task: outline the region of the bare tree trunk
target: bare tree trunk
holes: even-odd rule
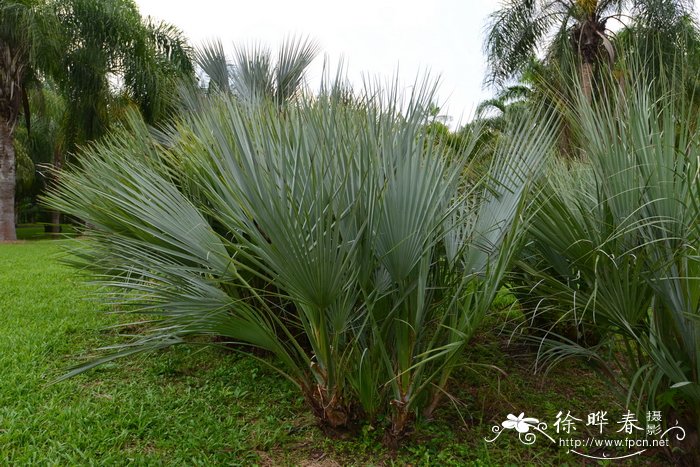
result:
[[[15,153],[13,143],[13,131],[11,125],[4,118],[0,118],[0,241],[11,241],[16,240],[15,221],[15,190],[16,168]]]

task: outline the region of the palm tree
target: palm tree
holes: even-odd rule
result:
[[[614,19],[621,23],[628,15],[631,11],[634,22],[654,28],[656,35],[663,35],[667,29],[665,25],[675,24],[687,16],[692,9],[692,3],[682,0],[508,0],[501,9],[491,15],[491,22],[485,46],[490,70],[488,78],[489,83],[500,85],[515,77],[525,69],[537,50],[545,49],[550,60],[562,61],[567,54],[573,53],[578,63],[578,68],[583,93],[589,100],[592,94],[592,81],[596,66],[603,62],[612,62],[616,58],[607,21]]]
[[[63,149],[53,153],[54,176],[58,176],[64,164],[65,157],[79,145],[104,135],[115,115],[121,113],[119,109],[133,105],[139,109],[147,123],[154,124],[173,113],[176,106],[177,87],[180,80],[193,74],[190,50],[185,37],[176,27],[163,22],[157,23],[150,19],[143,21],[135,4],[130,0],[104,0],[98,3],[91,0],[72,0],[54,4],[61,24],[71,25],[62,32],[64,47],[67,51],[54,75],[68,105],[62,131]],[[53,211],[50,228],[56,233],[60,230],[60,212]],[[121,86],[118,96],[114,95],[114,82]]]
[[[16,179],[16,166],[14,142],[14,133],[23,104],[27,102],[26,95],[26,85],[31,73],[31,65],[39,65],[45,54],[37,54],[37,43],[44,37],[53,37],[46,33],[47,21],[40,21],[44,12],[38,8],[42,6],[38,0],[17,0],[0,2],[0,241],[16,239],[15,230],[14,196]],[[52,45],[46,41],[48,46]]]
[[[369,86],[348,106],[343,90],[317,96],[297,99],[282,109],[270,98],[250,105],[234,94],[218,93],[195,116],[187,115],[165,136],[179,143],[168,146],[152,144],[152,135],[136,115],[130,126],[87,148],[79,167],[66,171],[47,203],[91,223],[85,233],[90,247],[74,257],[119,292],[112,297],[131,301],[128,309],[154,313],[165,320],[136,343],[69,373],[73,374],[117,357],[176,344],[193,335],[214,335],[267,350],[279,357],[270,363],[297,386],[319,422],[338,430],[358,422],[387,420],[387,441],[399,442],[420,412],[431,412],[437,405],[464,350],[488,310],[519,243],[530,177],[539,171],[555,135],[547,120],[533,127],[531,115],[517,122],[497,150],[489,177],[471,179],[465,167],[470,149],[460,159],[425,130],[434,87],[420,84],[404,100],[397,85],[387,90]]]
[[[65,142],[67,118],[67,106],[63,97],[52,81],[48,80],[42,82],[41,92],[33,92],[28,96],[30,112],[24,112],[31,117],[29,122],[22,119],[15,132],[16,168],[17,177],[15,195],[17,208],[16,216],[19,223],[23,217],[25,222],[36,222],[39,209],[36,199],[47,187],[47,183],[53,180],[49,167],[55,166],[55,162],[62,159],[65,152]],[[60,218],[56,213],[51,222],[59,226]],[[44,228],[55,231],[50,224]]]
[[[144,112],[150,124],[168,113],[167,97],[174,95],[176,77],[183,73],[192,73],[192,67],[186,42],[178,30],[163,24],[144,24],[136,6],[131,0],[106,0],[99,2],[88,0],[4,0],[0,5],[0,241],[16,239],[14,230],[15,155],[13,147],[14,133],[21,111],[25,114],[26,121],[30,123],[28,91],[40,76],[53,78],[68,105],[64,150],[71,151],[76,145],[103,135],[109,126],[109,110],[113,107],[114,83],[121,84],[123,94]],[[64,153],[60,152],[55,163],[60,168]]]
[[[273,62],[271,49],[259,44],[254,44],[247,47],[235,47],[232,63],[228,60],[221,42],[217,40],[205,43],[195,53],[196,62],[209,79],[209,88],[220,92],[236,94],[239,98],[249,101],[262,98],[271,100],[279,106],[299,96],[302,90],[308,68],[318,54],[318,45],[309,39],[291,38],[284,41],[279,50],[276,61]]]
[[[487,126],[496,129],[501,129],[504,125],[503,121],[506,114],[525,106],[533,91],[531,87],[524,83],[502,88],[494,97],[483,101],[477,106],[476,113],[477,118]]]
[[[56,4],[56,13],[62,24],[68,25],[63,31],[62,46],[67,53],[62,54],[57,81],[72,108],[75,144],[101,136],[109,126],[109,109],[116,84],[127,101],[135,104],[142,112],[147,122],[154,123],[168,112],[169,98],[175,95],[175,81],[184,74],[189,76],[193,71],[189,48],[183,35],[178,29],[166,23],[156,23],[151,20],[144,22],[132,0],[72,0]]]

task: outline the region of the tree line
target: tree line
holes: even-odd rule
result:
[[[133,0],[67,0],[1,0],[0,11],[0,240],[14,240],[17,221],[36,221],[39,208],[36,199],[56,178],[69,156],[86,143],[100,138],[132,108],[139,109],[148,125],[158,125],[187,105],[180,88],[198,85],[195,69],[205,76],[203,89],[223,91],[241,96],[264,93],[273,94],[278,104],[302,88],[304,72],[319,50],[311,41],[291,41],[280,54],[287,62],[276,68],[266,48],[237,48],[230,62],[221,43],[214,41],[194,50],[177,27],[141,16]],[[689,70],[697,70],[700,63],[700,45],[691,2],[683,0],[586,0],[557,1],[509,0],[490,16],[484,47],[489,68],[484,82],[494,88],[495,96],[480,105],[473,121],[454,133],[437,118],[429,127],[434,136],[458,148],[475,125],[484,126],[477,148],[488,157],[508,117],[533,102],[547,101],[550,107],[560,107],[581,89],[589,100],[602,92],[603,75],[620,67],[628,51],[636,50],[646,57],[645,68],[651,76],[660,73],[660,63],[683,62],[694,66],[682,68],[687,75],[675,77],[687,81],[688,98],[695,99],[697,80]],[[575,138],[564,124],[560,144],[565,153],[576,157]],[[58,212],[49,217],[42,218],[56,229],[60,222]],[[284,69],[284,77],[274,75]]]
[[[194,69],[189,46],[183,34],[174,26],[147,18],[142,18],[135,3],[129,0],[67,0],[1,0],[0,8],[0,240],[15,240],[16,196],[32,198],[60,172],[66,157],[79,146],[103,136],[129,107],[137,107],[149,124],[157,124],[175,110],[176,88],[183,79],[193,79]],[[52,165],[55,171],[37,170],[36,163]]]

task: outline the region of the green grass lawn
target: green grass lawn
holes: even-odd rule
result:
[[[38,242],[0,245],[0,310],[3,325],[0,329],[0,464],[53,464],[68,465],[94,462],[123,464],[128,462],[182,464],[236,463],[247,464],[259,458],[257,452],[269,450],[287,441],[301,422],[301,406],[292,387],[252,361],[234,354],[201,347],[181,348],[122,361],[56,384],[50,382],[78,361],[76,355],[116,339],[115,332],[103,329],[117,320],[115,316],[97,312],[101,307],[83,298],[91,292],[72,271],[58,264],[56,260],[60,242],[42,241]]]
[[[553,374],[546,382],[531,373],[532,360],[525,347],[505,347],[507,337],[486,333],[476,338],[467,358],[476,363],[497,365],[505,374],[477,365],[459,370],[451,390],[456,402],[444,404],[433,422],[422,422],[399,452],[389,452],[381,443],[382,430],[362,426],[355,437],[330,439],[317,428],[294,387],[254,359],[212,346],[190,345],[119,361],[59,383],[51,382],[95,348],[122,339],[110,326],[125,317],[103,313],[104,307],[85,298],[93,291],[71,270],[59,264],[57,256],[66,241],[35,241],[0,245],[0,465],[42,464],[63,465],[107,464],[168,465],[373,465],[525,465],[580,464],[582,459],[566,453],[566,449],[540,444],[530,447],[520,444],[513,434],[503,435],[494,445],[482,441],[510,412],[552,419],[558,411],[620,410],[607,386],[582,366],[570,365]]]

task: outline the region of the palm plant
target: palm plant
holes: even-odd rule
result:
[[[529,85],[523,83],[517,85],[509,86],[502,89],[492,98],[483,101],[476,107],[475,123],[484,127],[489,130],[487,134],[492,141],[497,138],[500,132],[507,128],[507,122],[511,114],[519,112],[525,109],[532,102],[533,90]]]
[[[115,81],[121,88],[119,92],[140,110],[149,124],[155,124],[171,114],[175,104],[172,100],[180,80],[189,78],[193,70],[189,48],[185,38],[178,29],[168,24],[142,20],[137,7],[131,0],[112,0],[100,2],[89,0],[73,0],[53,5],[57,17],[63,26],[59,37],[63,51],[54,78],[69,104],[70,115],[67,141],[71,147],[102,136],[109,127],[111,120],[110,113],[116,102]]]
[[[66,149],[71,150],[78,144],[101,136],[109,125],[114,94],[110,80],[123,80],[125,93],[145,114],[151,124],[169,113],[168,97],[174,94],[176,79],[192,71],[188,48],[181,34],[175,29],[166,25],[144,25],[134,3],[129,0],[113,0],[98,2],[87,0],[56,1],[52,0],[9,0],[0,3],[0,241],[15,239],[14,225],[15,157],[12,142],[20,113],[24,112],[28,132],[31,120],[28,94],[30,90],[41,92],[41,77],[53,79],[69,107],[65,128]],[[56,156],[63,158],[63,151]]]
[[[658,37],[663,36],[671,25],[677,24],[692,11],[692,3],[681,0],[565,0],[507,0],[501,9],[491,15],[491,22],[485,46],[490,72],[488,81],[500,85],[523,72],[532,58],[538,50],[545,50],[550,61],[563,62],[572,52],[578,64],[581,87],[584,96],[591,99],[593,88],[593,75],[598,64],[615,61],[615,52],[607,22],[612,19],[621,22],[628,12],[632,13],[633,19]]]
[[[36,199],[51,181],[51,173],[57,173],[60,168],[56,163],[62,160],[61,156],[65,150],[65,142],[67,115],[65,102],[54,84],[48,80],[44,80],[41,84],[40,92],[33,92],[28,95],[28,104],[32,111],[24,113],[30,120],[21,122],[15,131],[15,144],[17,171],[17,179],[15,195],[20,207],[17,214],[29,221],[26,216],[31,213],[31,222],[36,222],[39,209]],[[59,225],[58,212],[52,212],[52,224],[45,225],[45,229],[52,230]],[[57,170],[50,170],[51,165]]]
[[[579,334],[591,331],[596,338],[593,342],[561,334],[561,322],[546,330],[539,362],[550,366],[570,357],[584,357],[594,362],[614,381],[621,381],[628,407],[635,401],[640,412],[671,407],[687,429],[696,429],[700,421],[700,297],[698,293],[700,233],[697,220],[700,216],[698,121],[698,111],[686,105],[683,83],[665,83],[666,91],[657,95],[642,77],[644,73],[633,65],[623,87],[611,86],[606,101],[590,105],[582,95],[573,113],[589,163],[574,164],[575,169],[558,167],[545,186],[530,230],[533,239],[521,265],[525,281],[539,305],[535,313],[552,313],[563,322],[571,322]]]
[[[156,22],[151,17],[139,23],[140,33],[135,36],[133,44],[125,43],[121,55],[123,82],[124,86],[121,93],[130,102],[134,103],[143,115],[146,122],[152,125],[160,124],[175,114],[180,104],[178,100],[178,89],[182,84],[194,81],[193,53],[184,34],[177,28],[165,22]],[[110,73],[115,72],[114,67]]]
[[[283,42],[278,52],[276,61],[273,62],[271,49],[259,44],[235,48],[233,61],[229,62],[221,43],[218,39],[205,43],[196,50],[195,57],[197,64],[207,76],[211,87],[219,92],[234,93],[241,99],[249,101],[264,99],[272,99],[278,106],[297,98],[303,90],[307,69],[318,54],[318,45],[309,39],[289,38]]]
[[[52,30],[55,25],[50,16],[46,15],[41,1],[5,1],[0,4],[0,241],[16,239],[14,225],[15,221],[14,204],[16,159],[14,147],[14,133],[22,107],[28,109],[28,100],[26,94],[27,85],[33,75],[31,69],[32,65],[42,62],[46,55],[36,53],[37,45],[44,37],[53,37]],[[55,45],[50,41],[46,41],[48,46]]]
[[[276,98],[258,100],[255,104],[221,93],[210,105],[172,127],[166,148],[153,142],[145,125],[135,118],[129,130],[116,133],[83,154],[81,166],[66,174],[48,204],[88,221],[87,241],[77,244],[76,264],[92,271],[108,297],[132,310],[157,316],[146,336],[76,370],[71,375],[113,358],[183,342],[191,335],[210,334],[270,351],[276,360],[265,360],[300,389],[313,413],[326,425],[339,428],[386,414],[391,421],[387,434],[394,442],[404,436],[416,414],[434,409],[462,352],[488,308],[521,238],[524,199],[530,181],[554,139],[551,124],[536,125],[524,118],[501,143],[490,177],[476,182],[466,177],[463,162],[424,131],[433,88],[416,84],[414,95],[403,101],[396,87],[386,92],[370,87],[349,106],[341,93],[326,93],[313,100],[301,100],[281,113]]]
[[[504,114],[510,105],[522,105],[532,93],[532,89],[525,84],[517,84],[519,85],[509,86],[499,91],[495,97],[485,100],[478,105],[476,111],[477,115],[484,115],[484,113],[494,109],[503,114]]]

